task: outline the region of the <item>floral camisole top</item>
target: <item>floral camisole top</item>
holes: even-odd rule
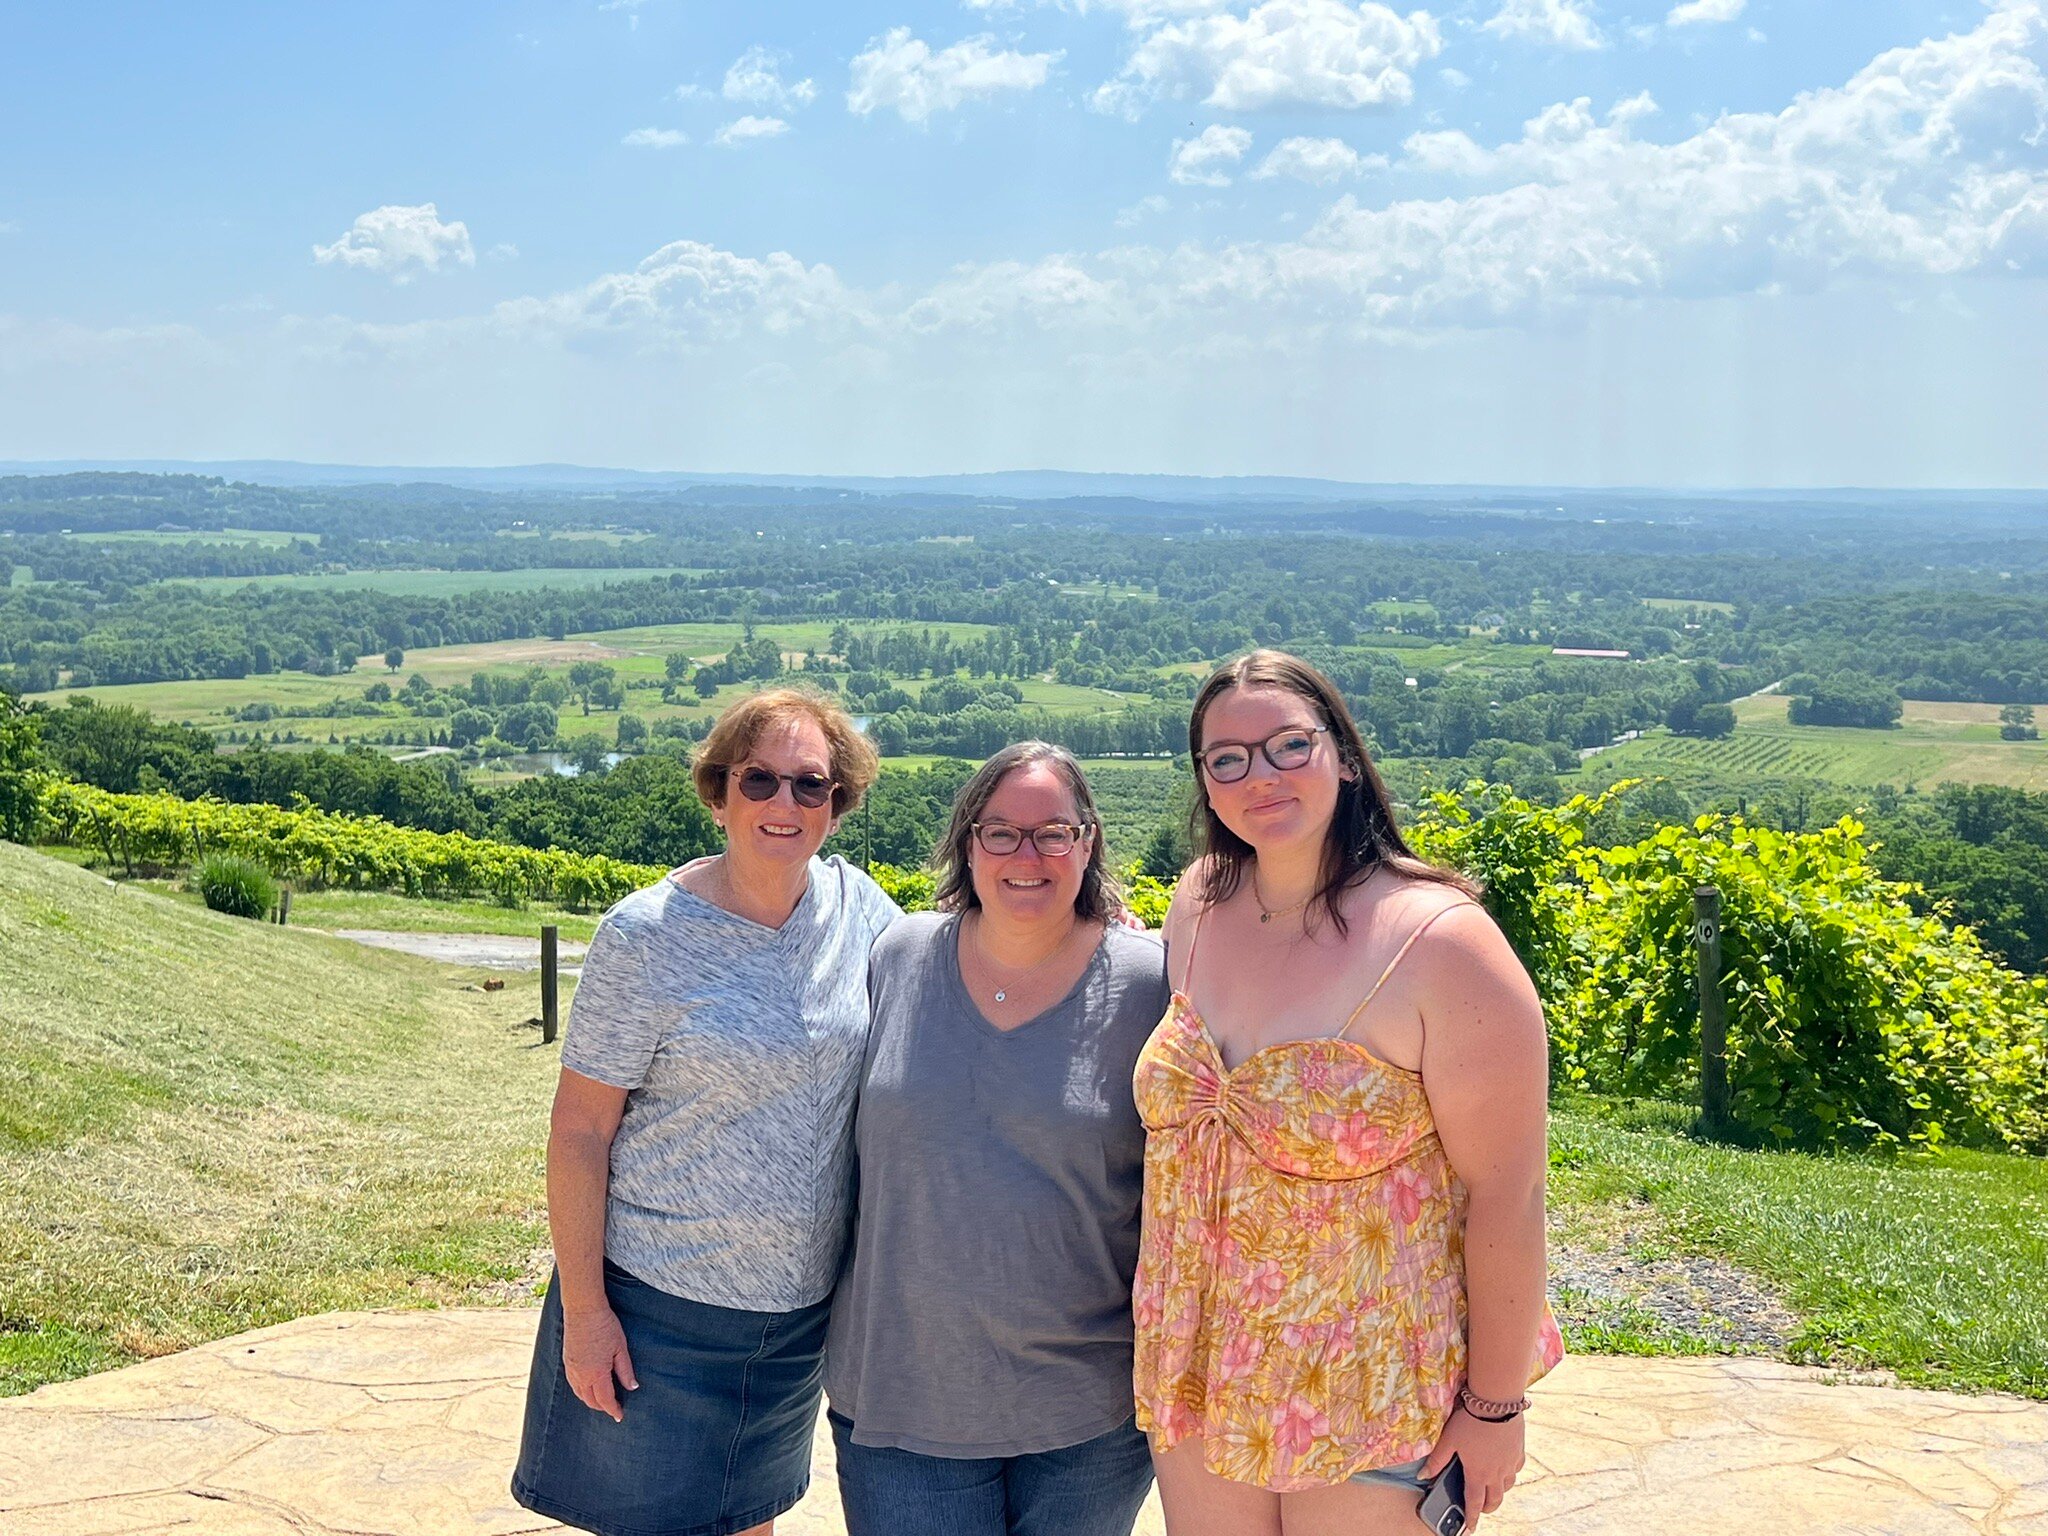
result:
[[[1385,1063],[1346,1036],[1438,912],[1418,927],[1344,1026],[1333,1036],[1268,1045],[1231,1069],[1186,993],[1175,993],[1133,1074],[1137,1106],[1147,1130],[1141,1247],[1134,1288],[1137,1422],[1160,1452],[1198,1434],[1209,1471],[1282,1493],[1336,1484],[1363,1470],[1420,1459],[1434,1447],[1465,1377],[1468,1329],[1463,1237],[1467,1194],[1440,1144],[1420,1075]],[[1531,1382],[1563,1358],[1562,1337],[1546,1303]],[[1191,990],[1198,917],[1186,975]]]

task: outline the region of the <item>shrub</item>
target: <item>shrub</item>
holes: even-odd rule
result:
[[[268,869],[251,859],[231,854],[214,854],[206,857],[196,869],[193,882],[209,909],[229,915],[260,920],[266,917],[277,902],[277,884]]]

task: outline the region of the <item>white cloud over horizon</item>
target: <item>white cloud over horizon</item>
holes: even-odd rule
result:
[[[1412,70],[1443,50],[1442,30],[1428,12],[1419,9],[1404,17],[1374,0],[1260,0],[1241,16],[1229,11],[1160,20],[1141,12],[1138,24],[1151,26],[1133,48],[1117,78],[1100,86],[1091,99],[1098,109],[1134,116],[1155,100],[1196,94],[1206,106],[1225,111],[1252,111],[1290,105],[1345,109],[1404,105],[1412,99]]]
[[[1665,24],[1670,27],[1718,24],[1731,22],[1742,16],[1747,0],[1683,0],[1667,13]]]
[[[1008,93],[1031,93],[1046,83],[1052,67],[1063,56],[1058,52],[1029,53],[995,48],[991,37],[973,37],[935,51],[905,26],[874,39],[849,62],[852,84],[846,97],[848,110],[859,117],[893,108],[905,122],[922,125],[933,115]]]
[[[817,95],[817,86],[810,77],[787,83],[781,76],[781,68],[787,61],[786,56],[757,44],[743,54],[728,68],[720,92],[726,100],[769,106],[781,111],[795,110],[809,104]]]
[[[729,122],[720,127],[713,136],[712,143],[720,147],[735,148],[756,141],[780,136],[790,131],[790,124],[781,118],[748,114]]]
[[[1168,164],[1168,178],[1177,184],[1216,187],[1228,186],[1232,179],[1230,170],[1241,160],[1251,145],[1253,135],[1241,128],[1211,124],[1194,138],[1174,141]]]
[[[319,264],[337,263],[389,276],[395,283],[407,283],[421,271],[438,272],[446,262],[474,267],[475,256],[468,229],[462,221],[442,222],[435,202],[414,205],[386,205],[358,215],[349,230],[329,245],[314,245],[313,256]]]
[[[1596,50],[1606,46],[1606,39],[1592,18],[1592,0],[1503,0],[1499,10],[1481,26],[1481,30],[1498,36],[1575,50]]]

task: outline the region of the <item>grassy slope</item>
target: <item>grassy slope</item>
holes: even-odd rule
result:
[[[1551,1201],[1567,1238],[1592,1237],[1621,1225],[1631,1231],[1626,1246],[1646,1259],[1665,1251],[1721,1256],[1768,1283],[1801,1321],[1789,1353],[1795,1360],[1892,1368],[1904,1379],[1951,1388],[1989,1388],[2048,1398],[2048,1311],[2039,1300],[2048,1281],[2048,1160],[1953,1149],[1932,1156],[1810,1155],[1750,1151],[1702,1143],[1685,1134],[1694,1112],[1681,1106],[1563,1098],[1553,1111]],[[1603,1338],[1601,1348],[1686,1349],[1682,1337]]]
[[[555,1059],[522,1024],[535,1009],[530,987],[467,993],[464,974],[310,933],[255,925],[109,884],[88,872],[0,843],[0,1190],[0,1392],[13,1391],[324,1308],[487,1299],[512,1292],[543,1244],[541,1157]]]

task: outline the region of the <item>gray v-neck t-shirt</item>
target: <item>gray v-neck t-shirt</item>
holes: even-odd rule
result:
[[[958,917],[916,913],[879,940],[869,962],[873,1019],[856,1127],[859,1197],[853,1257],[835,1295],[827,1349],[827,1387],[834,1410],[853,1420],[854,1442],[949,1457],[1002,1457],[1060,1449],[1107,1433],[1133,1415],[1131,1290],[1139,1243],[1144,1137],[1131,1092],[1136,1058],[1168,1005],[1163,946],[1152,936],[1112,925],[1070,994],[1040,1015],[1006,1032],[989,1023],[970,999],[958,965]]]
[[[866,982],[870,944],[901,912],[866,873],[837,858],[811,861],[808,890],[780,929],[765,927],[707,901],[669,878],[625,898],[608,912],[591,943],[573,1001],[561,1062],[583,1076],[629,1091],[611,1150],[605,1256],[656,1288],[690,1300],[735,1309],[781,1313],[823,1301],[838,1272],[851,1212],[851,1121],[870,1020]]]

